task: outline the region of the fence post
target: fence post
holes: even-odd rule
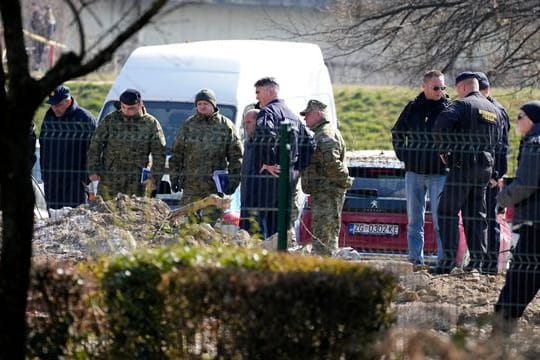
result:
[[[291,149],[290,140],[291,124],[288,120],[281,123],[280,132],[279,153],[280,169],[278,191],[278,251],[287,251],[287,233],[290,222],[291,208],[290,170],[290,153]]]

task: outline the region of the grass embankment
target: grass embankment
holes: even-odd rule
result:
[[[349,150],[372,149],[392,149],[390,131],[407,102],[419,94],[420,88],[416,88],[393,86],[355,86],[335,85],[334,90],[336,109],[341,131]],[[493,88],[493,95],[508,111],[511,121],[511,126],[515,127],[514,121],[521,105],[527,101],[540,98],[540,89],[526,89],[518,90],[506,88]],[[512,128],[510,134],[511,147],[510,151],[509,176],[515,172],[519,139]],[[454,91],[450,88],[449,95],[455,99]]]
[[[341,131],[349,150],[371,149],[392,149],[390,131],[406,103],[419,93],[420,87],[416,88],[396,86],[379,86],[335,85],[334,90],[336,109]],[[97,116],[111,84],[110,82],[82,82],[74,81],[67,83],[78,103],[89,110]],[[540,99],[540,89],[527,89],[519,90],[504,88],[495,88],[492,95],[508,109],[511,120],[515,119],[519,110],[519,106],[525,102],[534,99]],[[509,174],[513,174],[515,170],[518,145],[519,140],[512,129],[510,135],[511,144]],[[43,105],[36,114],[35,121],[39,128],[47,106]],[[455,92],[450,88],[449,94],[455,98]]]

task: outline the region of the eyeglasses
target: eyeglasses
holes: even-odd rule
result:
[[[446,88],[446,86],[434,86],[433,89],[435,91],[440,91],[438,90],[444,91]]]

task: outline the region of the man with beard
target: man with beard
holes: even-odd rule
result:
[[[172,147],[169,163],[170,171],[176,186],[183,189],[181,204],[187,204],[219,192],[213,177],[216,171],[227,171],[226,182],[222,184],[221,193],[230,195],[235,191],[240,181],[240,174],[242,163],[242,144],[232,121],[220,113],[214,92],[209,89],[201,89],[195,96],[196,114],[189,117],[179,129]],[[212,222],[216,221],[223,215],[216,209],[211,208],[204,211],[203,217]]]

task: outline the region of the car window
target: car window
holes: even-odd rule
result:
[[[166,139],[167,149],[170,150],[173,144],[176,133],[178,129],[188,117],[195,113],[195,105],[191,102],[174,102],[152,101],[144,101],[146,111],[158,119],[163,129]],[[236,113],[236,109],[234,106],[217,104],[221,114],[234,121]],[[106,115],[115,110],[114,101],[108,101],[105,105],[101,115],[100,120]]]
[[[349,191],[349,195],[353,195],[371,197],[387,197],[404,198],[406,197],[404,176],[404,170],[392,168],[350,167],[349,170],[349,175],[353,177],[354,179],[353,185]]]

